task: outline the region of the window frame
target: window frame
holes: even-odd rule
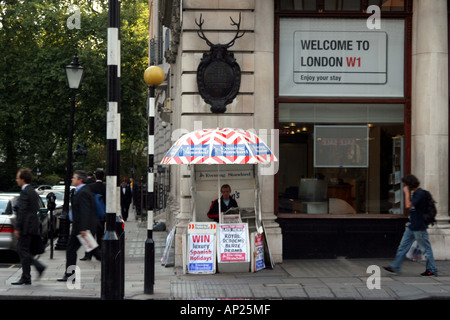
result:
[[[400,98],[389,98],[377,97],[373,98],[333,97],[281,97],[279,85],[280,33],[280,18],[300,18],[304,17],[313,18],[343,18],[368,19],[371,13],[365,13],[369,0],[361,0],[362,12],[347,12],[341,11],[329,12],[323,10],[324,0],[317,0],[317,11],[302,11],[280,10],[280,0],[275,0],[274,39],[274,80],[275,84],[274,93],[274,128],[279,130],[279,107],[280,103],[331,103],[335,104],[356,103],[379,104],[404,104],[404,161],[403,166],[405,175],[411,172],[411,96],[412,50],[412,0],[405,0],[405,11],[381,11],[381,19],[403,19],[405,23],[404,50],[404,95]],[[278,189],[278,173],[274,178],[274,209],[275,215],[279,216],[278,201],[279,190]],[[387,216],[380,213],[373,216]]]

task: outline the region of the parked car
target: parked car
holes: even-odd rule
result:
[[[17,244],[17,240],[13,233],[14,231],[14,226],[16,222],[16,214],[15,207],[17,204],[19,197],[19,193],[0,193],[0,250],[16,250]],[[39,219],[41,235],[44,243],[47,243],[49,236],[49,216],[48,211],[40,197],[39,200],[39,209],[37,213]]]
[[[45,190],[49,190],[52,189],[52,186],[48,185],[39,185],[39,186],[35,188],[35,189],[38,194]]]
[[[52,190],[60,191],[64,191],[65,189],[65,185],[54,185],[53,187],[52,185]],[[75,187],[71,185],[69,188],[71,190],[75,188]]]

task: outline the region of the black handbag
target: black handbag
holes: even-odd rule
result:
[[[33,235],[31,240],[30,247],[30,253],[33,255],[37,255],[41,254],[45,252],[45,246],[42,237],[39,235]]]

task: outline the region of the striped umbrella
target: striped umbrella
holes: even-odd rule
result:
[[[163,159],[161,164],[259,164],[257,163],[265,164],[276,161],[277,159],[265,143],[255,134],[249,131],[239,129],[221,128],[215,129],[204,129],[195,131],[184,135],[175,142]]]
[[[195,131],[184,135],[175,142],[162,160],[160,164],[201,164],[218,165],[218,197],[220,200],[220,164],[267,164],[271,162],[278,161],[272,152],[264,142],[255,134],[249,131],[240,129],[224,128],[218,128],[216,129],[204,129]],[[219,200],[219,212],[221,212],[221,203]],[[194,221],[196,220],[195,213],[194,214]]]

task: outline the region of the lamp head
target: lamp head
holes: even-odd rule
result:
[[[69,88],[74,89],[78,89],[81,83],[84,71],[84,68],[79,64],[78,59],[77,53],[75,53],[74,58],[71,64],[65,66],[66,75],[69,86]]]

